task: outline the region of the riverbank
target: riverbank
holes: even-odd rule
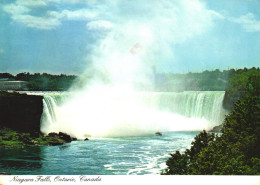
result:
[[[29,146],[46,145],[50,145],[63,144],[64,142],[55,138],[43,136],[40,131],[40,123],[41,117],[43,110],[42,96],[36,96],[21,94],[14,92],[0,91],[0,148],[5,148],[22,147]]]
[[[38,136],[35,136],[35,134],[20,132],[15,131],[9,128],[1,128],[0,131],[0,148],[13,148],[17,147],[36,146],[46,146],[44,145],[52,146],[61,145],[65,143],[68,143],[74,140],[78,140],[75,138],[73,138],[66,134],[61,132],[59,133],[51,133],[45,136],[39,132]]]

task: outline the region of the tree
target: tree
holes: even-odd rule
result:
[[[259,76],[258,71],[256,74],[256,69],[249,70],[238,70],[234,78],[232,76],[230,83],[230,88],[236,89],[237,91],[241,91],[241,87],[243,87],[243,95],[241,95],[239,101],[236,102],[233,109],[230,114],[225,117],[221,136],[217,136],[213,134],[209,134],[204,130],[194,138],[191,148],[186,150],[184,154],[180,154],[179,151],[173,153],[166,163],[168,167],[162,174],[196,174],[205,175],[209,174],[220,175],[260,175],[260,108],[259,83]]]

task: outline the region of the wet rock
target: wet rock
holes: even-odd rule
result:
[[[71,142],[72,140],[71,136],[65,133],[61,132],[58,133],[60,134],[58,134],[60,139],[64,140],[66,142]]]
[[[224,125],[220,125],[218,126],[213,127],[211,130],[208,131],[211,132],[220,133],[223,126]]]
[[[53,146],[62,145],[66,142],[65,141],[61,139],[55,137],[53,138],[49,141],[49,145]]]
[[[155,135],[162,136],[162,133],[158,131],[159,132],[154,133],[157,134]]]
[[[90,139],[86,138],[83,140],[86,141]]]
[[[48,134],[48,136],[53,137],[58,136],[58,134],[54,132],[52,132]]]
[[[58,133],[52,132],[50,133],[46,136],[48,138],[47,141],[49,144],[50,145],[52,146],[61,145],[65,143],[71,142],[72,141],[71,137],[68,134],[61,132]]]
[[[73,138],[69,135],[65,133],[61,132],[57,133],[53,132],[50,133],[46,136],[50,137],[57,138],[62,140],[67,143],[67,142],[71,142],[73,140],[77,140],[77,138]]]

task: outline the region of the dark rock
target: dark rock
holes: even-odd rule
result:
[[[40,137],[42,133],[40,132],[36,132],[36,131],[32,133],[30,133],[30,135],[32,138],[36,138]]]
[[[52,144],[57,145],[67,143],[72,141],[73,140],[77,140],[77,138],[71,138],[71,136],[65,133],[61,132],[58,133],[52,132],[48,134],[47,137],[52,138],[53,141]]]
[[[19,140],[23,142],[24,143],[29,145],[34,144],[31,140],[30,135],[28,134],[22,134],[18,135]]]
[[[83,140],[86,141],[90,139],[86,138]]]
[[[59,145],[61,145],[65,143],[66,141],[60,137],[60,135],[54,132],[49,133],[46,137],[48,142],[48,145],[54,146]]]
[[[162,133],[158,131],[159,132],[154,133],[157,134],[155,135],[162,136]]]
[[[243,96],[243,92],[239,91],[240,90],[232,91],[227,91],[226,89],[223,101],[223,106],[226,110],[230,111],[234,108],[234,104]]]
[[[58,136],[58,134],[54,132],[52,132],[48,134],[48,136],[53,137]]]
[[[10,141],[13,140],[11,136],[3,136],[2,139],[6,141]]]
[[[11,175],[11,174],[4,172],[0,172],[0,175]]]
[[[60,148],[58,149],[62,150],[66,149],[70,147],[70,145],[63,145],[58,147]]]
[[[58,133],[60,134],[58,134],[60,139],[64,140],[66,142],[71,142],[72,140],[71,136],[65,133],[61,132]]]
[[[73,140],[71,141],[77,141],[78,139],[74,137],[70,138]]]
[[[65,141],[59,138],[54,138],[56,137],[52,138],[52,139],[53,140],[49,141],[49,145],[53,146],[62,145],[66,142]]]
[[[224,125],[218,125],[220,126],[216,126],[212,128],[209,132],[213,132],[220,133],[223,126]]]
[[[24,94],[4,92],[5,91],[0,91],[0,127],[5,127],[10,128],[16,131],[30,133],[40,132],[40,122],[43,109],[43,103],[42,101],[43,97],[41,96],[28,95]]]

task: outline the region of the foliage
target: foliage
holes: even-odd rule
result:
[[[27,81],[28,83],[28,90],[35,91],[64,91],[68,89],[72,84],[76,78],[76,76],[72,75],[67,75],[63,74],[57,75],[53,75],[45,73],[39,74],[41,73],[36,73],[32,74],[28,73],[23,72],[25,73],[20,73],[15,76],[12,75],[8,73],[0,73],[0,78],[7,78],[13,80]]]
[[[224,108],[229,109],[227,110],[232,110],[235,103],[236,102],[241,98],[250,90],[254,89],[259,91],[260,83],[260,72],[259,68],[254,68],[254,67],[250,69],[245,68],[243,69],[239,69],[235,71],[234,70],[234,74],[229,80],[229,82],[226,90],[223,104]]]
[[[20,140],[19,140],[21,137],[17,132],[12,130],[8,128],[4,128],[0,130],[0,147],[4,147],[3,146],[6,148],[13,147],[24,146],[25,144]]]
[[[190,149],[188,149],[182,154],[178,151],[172,154],[166,163],[168,167],[162,174],[193,174],[206,175],[210,174],[219,175],[260,175],[260,110],[259,83],[259,74],[256,74],[254,70],[251,71],[247,71],[236,73],[231,79],[229,87],[238,90],[243,90],[243,94],[237,102],[229,115],[227,115],[223,124],[222,133],[220,136],[214,134],[210,134],[204,131],[197,135]]]
[[[185,74],[163,73],[157,73],[154,69],[154,76],[153,74],[154,82],[154,90],[157,91],[220,91],[224,91],[228,87],[228,91],[226,92],[227,96],[227,105],[232,105],[240,98],[239,94],[234,94],[238,92],[238,88],[241,90],[245,88],[245,86],[249,80],[249,77],[254,78],[251,76],[259,74],[259,68],[253,68],[249,69],[246,68],[237,70],[233,69],[225,70],[221,71],[218,69],[211,71],[207,70],[199,73],[191,72]],[[28,82],[29,90],[38,91],[38,90],[45,91],[60,91],[67,90],[72,84],[77,77],[73,75],[67,75],[63,74],[57,75],[53,75],[45,73],[36,73],[32,74],[23,72],[18,74],[15,76],[11,74],[7,73],[0,73],[0,78],[6,78],[24,81]],[[89,79],[91,75],[90,73],[86,78],[82,79],[78,78],[76,86],[77,84],[79,88],[82,86],[82,80],[85,84]],[[105,81],[107,81],[106,76],[101,78]],[[232,99],[234,96],[234,100]]]
[[[0,78],[4,78],[5,80],[5,78],[10,79],[14,79],[14,76],[12,74],[6,73],[0,73]]]
[[[0,148],[8,148],[21,147],[30,146],[49,145],[60,145],[65,143],[65,141],[55,136],[54,137],[48,136],[43,136],[42,134],[38,134],[38,136],[36,137],[31,134],[18,132],[8,128],[1,128],[0,131]]]
[[[17,97],[15,96],[20,95],[18,92],[14,92],[10,93],[5,91],[0,91],[0,97]]]
[[[155,78],[154,82],[155,90],[158,91],[225,91],[227,88],[231,92],[236,92],[240,89],[245,89],[245,86],[251,78],[255,78],[252,76],[259,76],[259,68],[254,68],[249,69],[246,68],[237,70],[233,69],[225,70],[221,71],[217,69],[213,71],[208,71],[208,70],[198,73],[194,72],[190,72],[185,74],[163,73],[154,73]],[[237,101],[238,99],[232,103]]]
[[[159,74],[155,74],[155,90],[158,91],[185,91],[189,90],[196,91],[224,91],[228,83],[229,78],[233,75],[234,71],[235,70],[225,70],[221,72],[221,71],[217,69],[213,71],[208,71],[208,70],[198,73],[192,73],[190,72],[185,74],[163,73]]]

